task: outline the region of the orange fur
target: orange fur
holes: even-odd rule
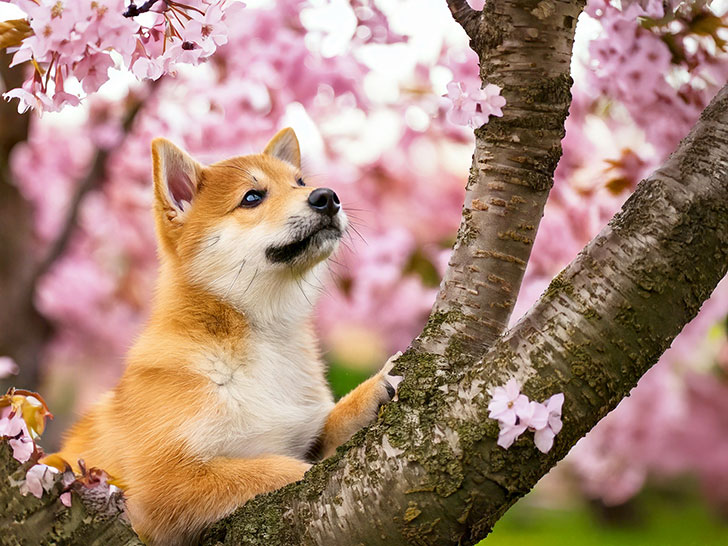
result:
[[[389,395],[386,390],[382,388],[382,375],[378,374],[365,381],[339,401],[327,417],[322,436],[322,454],[324,458],[333,454],[337,447],[349,439],[356,431],[370,423],[376,416],[377,411],[380,405],[389,400]]]
[[[261,155],[238,157],[204,168],[164,139],[153,141],[155,214],[161,264],[155,301],[148,324],[128,355],[126,369],[117,387],[107,394],[69,432],[60,452],[48,458],[49,463],[64,459],[78,471],[77,461],[82,458],[87,466],[103,468],[123,487],[133,528],[151,545],[193,544],[203,528],[257,495],[300,479],[308,467],[304,453],[318,442],[326,456],[375,417],[379,405],[389,399],[386,381],[381,372],[334,405],[325,378],[308,314],[301,301],[290,303],[286,286],[299,281],[322,257],[295,268],[271,267],[262,259],[244,281],[266,300],[261,303],[237,284],[238,262],[225,263],[226,256],[235,252],[235,233],[252,249],[258,239],[248,241],[245,234],[256,233],[262,239],[286,235],[290,218],[310,213],[305,201],[313,188],[298,186],[300,154],[294,133],[288,128],[277,135]],[[252,210],[237,207],[248,190],[262,188],[266,190],[265,202]],[[311,428],[311,437],[300,438],[300,423],[310,422],[307,412],[321,424]],[[173,197],[192,196],[192,205],[180,205]],[[209,273],[216,267],[226,276],[223,283]],[[286,422],[264,421],[270,415],[280,415]],[[215,255],[206,249],[232,244]],[[281,283],[267,292],[267,282]],[[249,259],[245,254],[238,275]]]

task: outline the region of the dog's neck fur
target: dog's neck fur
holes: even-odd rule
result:
[[[278,279],[271,279],[272,275],[259,275],[249,288],[257,294],[255,305],[251,307],[247,301],[228,301],[186,280],[178,268],[162,265],[159,276],[159,281],[150,321],[151,326],[172,331],[184,332],[191,337],[211,336],[217,339],[235,343],[251,332],[268,338],[291,342],[299,341],[303,343],[316,342],[310,326],[312,308],[319,290],[312,282],[319,283],[313,275],[298,279],[278,273]],[[257,285],[265,286],[265,290],[257,290]]]

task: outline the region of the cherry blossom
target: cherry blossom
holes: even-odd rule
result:
[[[10,90],[2,95],[8,100],[18,98],[20,112],[32,108],[39,111],[57,111],[66,105],[76,106],[85,95],[67,91],[65,81],[69,78],[78,79],[86,96],[95,92],[109,79],[109,69],[127,67],[139,78],[158,79],[163,73],[175,73],[177,63],[197,64],[207,58],[228,41],[226,19],[228,14],[233,15],[244,6],[243,2],[218,0],[189,0],[185,2],[166,1],[143,11],[152,17],[142,25],[136,20],[142,9],[125,6],[124,0],[110,0],[88,4],[82,0],[9,0],[27,14],[27,20],[19,20],[19,29],[27,25],[30,30],[18,46],[12,48],[14,64],[31,62],[33,69],[22,88]],[[121,64],[112,57],[112,52],[120,58]]]
[[[12,406],[7,406],[0,408],[0,436],[13,438],[21,434],[27,434],[25,423],[20,412],[16,411]]]
[[[209,56],[216,51],[217,47],[224,45],[228,41],[227,34],[227,28],[223,21],[223,12],[219,6],[213,5],[208,8],[203,15],[196,11],[190,13],[191,19],[185,26],[183,36],[184,37],[183,44],[188,42],[193,43],[202,49],[205,56]]]
[[[63,493],[59,496],[61,503],[70,508],[72,504],[72,495],[70,491],[68,491]]]
[[[447,99],[453,104],[447,114],[447,120],[454,124],[470,126],[472,128],[478,128],[487,123],[491,115],[499,117],[503,116],[501,108],[506,104],[505,98],[500,95],[501,88],[493,84],[487,84],[482,90],[479,85],[452,81],[447,86]]]
[[[507,425],[515,425],[516,421],[519,416],[519,409],[525,416],[524,406],[528,407],[528,398],[520,393],[520,386],[515,379],[511,379],[502,387],[496,387],[493,392],[492,398],[488,406],[489,413],[489,417]]]
[[[505,449],[509,448],[519,436],[527,430],[534,431],[534,440],[537,448],[544,453],[548,452],[552,447],[554,438],[562,428],[561,411],[564,399],[563,392],[554,395],[542,403],[530,401],[528,397],[520,393],[520,384],[514,379],[510,379],[504,386],[493,389],[493,394],[488,407],[490,418],[498,420],[500,428],[497,444]]]
[[[29,469],[26,474],[25,479],[18,484],[23,495],[30,493],[36,497],[41,498],[44,491],[49,491],[55,483],[55,475],[58,474],[58,470],[52,467],[42,464],[36,464]]]
[[[27,462],[37,451],[35,441],[42,433],[45,427],[45,419],[52,416],[45,403],[39,395],[26,391],[10,389],[9,393],[0,397],[0,437],[7,438],[9,444],[13,451],[13,457],[21,463]]]
[[[23,463],[27,462],[30,458],[35,448],[34,442],[29,437],[24,435],[19,438],[14,438],[9,440],[9,444],[13,451],[13,457],[20,462]]]
[[[520,435],[524,433],[528,427],[528,425],[524,423],[520,423],[511,425],[502,423],[497,441],[497,445],[506,449],[508,449]]]
[[[563,425],[561,419],[561,414],[564,397],[563,393],[559,393],[554,395],[544,402],[545,411],[547,415],[545,424],[540,427],[535,427],[534,441],[538,449],[544,453],[548,452],[553,445],[554,438],[560,431]]]

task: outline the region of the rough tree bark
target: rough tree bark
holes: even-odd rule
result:
[[[62,485],[59,478],[52,489],[40,499],[32,495],[21,496],[17,487],[4,484],[0,491],[0,545],[7,546],[27,545],[31,546],[60,544],[86,546],[141,546],[141,542],[118,510],[107,507],[102,511],[93,507],[98,504],[89,494],[83,500],[75,493],[69,510],[59,501]],[[24,471],[13,457],[8,444],[2,443],[0,447],[0,476],[16,480],[24,479]]]
[[[289,545],[294,544],[472,544],[486,536],[497,519],[567,453],[570,447],[623,398],[693,316],[728,269],[728,86],[719,93],[681,146],[659,170],[641,184],[617,216],[552,283],[540,300],[513,329],[501,336],[515,299],[559,153],[558,143],[568,102],[568,52],[581,3],[564,1],[488,2],[482,14],[469,9],[463,1],[448,1],[480,56],[483,79],[503,85],[510,113],[477,131],[476,149],[457,247],[429,325],[397,363],[395,371],[403,375],[398,401],[382,408],[377,423],[356,435],[332,457],[313,467],[301,482],[253,500],[208,531],[203,544]],[[565,392],[564,427],[548,455],[538,452],[529,436],[522,437],[507,451],[497,446],[498,424],[487,418],[488,391],[515,376],[532,399],[541,400],[557,392]]]
[[[464,365],[478,359],[504,330],[513,309],[560,156],[565,121],[570,104],[570,61],[577,18],[585,3],[581,0],[555,1],[550,0],[536,1],[501,0],[487,2],[481,13],[470,8],[465,0],[447,0],[451,11],[471,39],[471,46],[479,56],[481,80],[500,86],[507,101],[502,118],[491,118],[488,124],[475,131],[476,141],[459,232],[426,332],[437,331],[443,335],[420,336],[413,346],[420,351],[442,354],[452,338],[458,341],[458,360]]]

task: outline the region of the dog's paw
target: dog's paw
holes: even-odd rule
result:
[[[304,474],[310,469],[312,465],[306,462],[296,459],[284,456],[274,456],[269,459],[270,463],[271,477],[270,481],[265,488],[266,491],[278,489],[288,484],[300,481],[304,478]]]
[[[299,464],[293,468],[291,474],[289,483],[299,481],[304,478],[304,474],[313,466],[307,462],[299,461]]]
[[[390,374],[395,362],[403,353],[398,352],[387,360],[387,361],[377,375],[380,380],[380,382],[386,392],[386,399],[380,400],[380,405],[388,402],[391,400],[396,400],[398,386],[401,382],[403,378],[402,376],[396,376]]]

